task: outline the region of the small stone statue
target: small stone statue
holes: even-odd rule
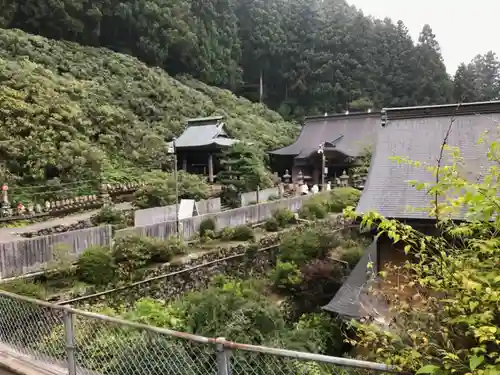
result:
[[[17,214],[21,216],[22,215],[23,215],[25,211],[25,206],[21,203],[23,202],[19,202],[17,206]]]

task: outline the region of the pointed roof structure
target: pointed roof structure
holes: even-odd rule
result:
[[[182,148],[191,148],[217,146],[222,147],[228,147],[239,141],[229,137],[226,131],[222,116],[214,116],[216,117],[197,118],[188,120],[187,128],[175,142],[175,146],[177,149]]]
[[[491,164],[487,157],[487,145],[477,143],[488,131],[487,139],[499,140],[498,127],[500,123],[500,101],[488,102],[417,107],[383,109],[382,122],[372,160],[368,178],[356,210],[359,214],[373,210],[389,218],[401,219],[434,220],[426,214],[432,198],[424,191],[419,191],[409,185],[408,181],[433,182],[435,177],[423,167],[417,168],[390,160],[394,156],[402,156],[414,161],[435,165],[440,156],[443,141],[447,135],[447,145],[460,148],[464,166],[463,175],[472,180],[481,179]],[[362,258],[329,304],[322,309],[347,317],[358,318],[384,309],[384,305],[374,300],[365,292],[370,278],[368,274],[369,262],[376,270],[377,262],[377,247],[375,241],[365,252]],[[464,212],[458,212],[453,219],[459,220],[464,219]],[[442,163],[446,164],[449,157],[445,152]],[[425,208],[421,210],[412,210],[408,207]]]
[[[324,143],[326,151],[335,150],[349,157],[357,157],[361,155],[367,147],[373,146],[380,123],[380,113],[374,112],[362,113],[340,114],[306,117],[300,134],[296,141],[290,145],[280,149],[270,152],[270,154],[292,156],[298,159],[308,158],[312,153],[317,152],[319,145]]]
[[[481,179],[491,164],[487,157],[487,145],[477,143],[489,131],[488,139],[498,140],[498,127],[500,123],[500,101],[473,103],[400,108],[388,108],[383,111],[382,126],[378,133],[377,142],[366,184],[356,210],[360,213],[375,211],[389,218],[406,219],[433,219],[427,214],[432,198],[423,190],[418,190],[409,185],[409,181],[428,182],[432,183],[436,177],[426,170],[425,165],[436,166],[440,155],[443,142],[447,135],[447,146],[459,147],[463,161],[463,169],[461,173],[471,180]],[[417,168],[406,164],[398,164],[390,157],[404,157],[421,163],[422,167]],[[445,151],[442,161],[442,166],[451,160],[451,156]],[[453,218],[458,220],[463,219],[464,212]]]
[[[352,318],[359,318],[363,316],[374,307],[367,290],[369,285],[369,281],[375,278],[374,272],[377,268],[377,244],[374,240],[371,245],[366,249],[363,255],[355,267],[351,272],[346,280],[330,302],[321,309],[336,313],[342,316]]]

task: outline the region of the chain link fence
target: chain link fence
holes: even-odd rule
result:
[[[222,338],[214,339],[126,321],[112,317],[55,305],[0,291],[0,352],[38,368],[50,368],[53,374],[118,375],[205,375],[209,374],[226,375],[278,375],[369,374],[392,372],[390,368],[382,364],[272,348],[232,343]]]

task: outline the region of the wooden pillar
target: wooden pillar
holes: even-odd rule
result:
[[[208,159],[208,178],[210,183],[213,183],[214,181],[214,173],[213,158],[213,154],[209,154]]]
[[[187,158],[184,154],[182,161],[182,170],[187,172]]]

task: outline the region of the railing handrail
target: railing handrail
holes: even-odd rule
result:
[[[368,369],[378,371],[393,372],[397,370],[391,366],[379,363],[352,359],[290,350],[231,342],[223,338],[210,338],[203,336],[153,326],[140,323],[131,322],[123,319],[100,314],[77,309],[62,305],[57,305],[52,303],[31,298],[0,290],[0,296],[9,298],[48,308],[107,322],[126,326],[147,331],[205,344],[217,344],[221,345],[225,348],[279,356],[297,359],[327,363],[334,365],[345,366]]]

